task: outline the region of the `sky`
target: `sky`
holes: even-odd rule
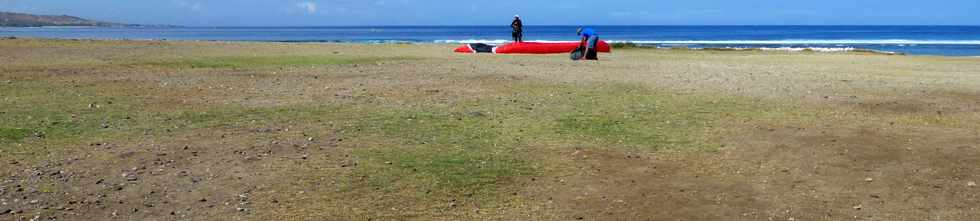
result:
[[[56,15],[69,15],[98,20],[134,24],[160,24],[194,26],[335,26],[358,25],[508,25],[514,14],[520,14],[526,25],[980,25],[980,0],[668,0],[574,0],[552,1],[527,0],[264,0],[0,0],[0,11]]]

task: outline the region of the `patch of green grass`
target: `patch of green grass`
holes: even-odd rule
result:
[[[68,88],[39,81],[18,81],[0,88],[0,94],[6,95],[0,104],[0,144],[22,144],[20,145],[0,145],[0,149],[15,154],[43,155],[43,151],[59,151],[59,148],[69,148],[97,142],[107,142],[123,137],[140,136],[146,134],[175,133],[184,130],[246,125],[252,123],[258,124],[297,117],[308,117],[312,114],[318,114],[326,109],[305,107],[277,108],[246,108],[231,106],[191,106],[173,109],[147,109],[143,101],[136,97],[128,96],[128,92],[111,84],[102,84],[97,87],[82,87]],[[34,136],[38,139],[23,139]]]
[[[430,147],[422,146],[401,147],[366,155],[368,157],[363,168],[359,173],[369,178],[370,184],[390,191],[398,187],[397,181],[408,181],[414,186],[421,187],[418,191],[434,191],[439,194],[451,195],[471,192],[480,193],[490,193],[496,190],[501,186],[505,186],[518,177],[533,174],[526,160],[505,151],[497,151],[488,149]]]
[[[95,131],[102,129],[102,125],[119,118],[126,113],[116,111],[115,106],[124,104],[119,103],[109,104],[110,100],[100,95],[96,92],[78,88],[67,88],[48,85],[42,82],[26,81],[20,81],[1,88],[0,93],[6,96],[5,103],[0,106],[0,128],[20,128],[37,134],[40,138],[35,142],[55,141],[73,143],[84,134],[95,135]],[[3,139],[3,143],[15,143],[26,142],[22,139]],[[98,108],[103,106],[112,108]]]
[[[354,176],[366,178],[365,183],[350,184],[355,187],[378,189],[411,198],[419,193],[405,190],[430,191],[449,196],[461,193],[490,193],[502,188],[508,188],[508,183],[519,177],[542,173],[540,168],[533,166],[537,156],[529,149],[548,148],[566,144],[577,147],[603,149],[624,149],[646,151],[709,151],[718,147],[711,142],[722,136],[725,123],[754,116],[751,110],[754,106],[727,99],[714,99],[707,97],[682,96],[630,84],[557,85],[534,83],[521,83],[504,89],[508,95],[494,99],[482,99],[478,101],[464,101],[447,107],[437,106],[393,107],[362,106],[347,110],[342,116],[350,119],[345,135],[373,144],[358,151],[360,165],[355,169]]]
[[[627,143],[653,145],[664,142],[664,135],[660,134],[658,129],[638,127],[638,122],[630,122],[630,119],[605,115],[581,114],[579,115],[569,115],[558,119],[559,125],[555,128],[559,134],[573,135],[576,139],[592,140],[601,143]]]
[[[487,118],[467,116],[445,110],[418,110],[417,111],[405,110],[384,110],[376,112],[361,122],[363,126],[374,129],[375,133],[389,137],[399,138],[408,143],[423,144],[433,143],[434,144],[453,145],[467,147],[482,147],[492,145],[501,134],[495,129]]]
[[[398,60],[409,59],[401,57],[393,58],[369,57],[352,57],[336,55],[316,55],[308,56],[286,55],[280,56],[236,56],[206,57],[190,58],[170,61],[158,62],[150,62],[149,65],[176,68],[247,68],[270,67],[302,66],[325,65],[354,64],[368,64],[383,61]]]
[[[668,149],[673,150],[704,150],[711,146],[712,139],[722,135],[722,125],[726,122],[753,116],[751,108],[758,108],[758,105],[729,98],[721,99],[709,97],[683,96],[631,84],[598,84],[572,85],[519,85],[513,89],[519,91],[518,96],[510,99],[519,101],[514,106],[521,107],[509,112],[526,116],[510,117],[518,120],[509,125],[516,131],[524,131],[525,136],[588,147],[607,148],[627,147],[641,150],[652,151]]]
[[[357,119],[352,129],[362,136],[379,136],[395,142],[386,147],[363,153],[370,162],[379,165],[386,161],[395,167],[384,170],[390,173],[377,174],[371,171],[375,184],[385,186],[402,175],[407,175],[412,179],[419,179],[421,183],[427,183],[452,192],[470,191],[489,188],[498,182],[508,180],[526,172],[526,164],[521,157],[509,154],[513,150],[509,142],[501,137],[502,131],[492,125],[494,121],[484,116],[472,116],[447,110],[430,109],[426,110],[395,110],[375,109],[375,111],[361,111],[363,118]]]
[[[0,143],[18,142],[31,135],[32,131],[27,129],[19,128],[0,128]]]
[[[338,136],[343,137],[357,166],[324,172],[323,168],[334,166],[338,162],[317,162],[309,173],[290,175],[311,182],[321,182],[318,176],[342,177],[337,194],[365,198],[351,201],[356,207],[374,209],[395,207],[416,200],[421,208],[444,207],[447,201],[472,194],[470,201],[489,208],[509,202],[512,196],[504,194],[522,188],[518,185],[519,179],[568,168],[550,168],[540,153],[562,148],[627,149],[631,151],[702,151],[717,147],[710,143],[721,134],[716,130],[734,119],[751,118],[758,106],[735,99],[678,95],[638,85],[607,83],[557,84],[537,82],[523,82],[501,86],[477,99],[456,100],[451,105],[399,105],[368,103],[346,103],[342,105],[294,105],[256,108],[233,105],[189,105],[166,109],[147,109],[141,98],[134,98],[120,85],[103,84],[98,87],[65,88],[38,82],[16,82],[14,87],[0,89],[12,101],[1,107],[0,128],[24,128],[16,131],[0,131],[10,137],[24,137],[35,131],[45,133],[45,138],[3,142],[23,142],[21,149],[4,153],[38,153],[38,147],[47,146],[75,147],[92,142],[111,142],[145,134],[160,135],[199,130],[249,130],[267,125],[295,125],[320,130],[327,126],[341,131]]]
[[[540,164],[536,150],[573,147],[603,149],[624,149],[646,151],[674,150],[685,151],[710,150],[713,139],[722,135],[717,128],[734,119],[753,117],[752,110],[759,110],[758,106],[738,100],[678,95],[639,85],[607,83],[556,84],[537,82],[523,82],[501,86],[477,100],[459,100],[450,105],[392,105],[365,103],[338,105],[298,105],[253,108],[234,105],[205,105],[183,106],[172,109],[147,109],[143,99],[130,96],[123,85],[102,84],[97,87],[65,88],[43,82],[17,82],[0,90],[10,98],[0,109],[3,113],[0,128],[19,128],[15,130],[2,130],[5,142],[29,142],[14,153],[34,153],[39,146],[75,146],[147,134],[156,135],[204,129],[229,129],[254,128],[266,125],[300,124],[316,129],[320,121],[338,125],[341,135],[359,145],[352,153],[359,164],[349,173],[340,173],[353,178],[346,181],[345,193],[358,194],[380,191],[382,195],[398,197],[378,204],[399,204],[408,199],[444,200],[464,194],[480,195],[481,204],[490,205],[507,197],[498,194],[517,188],[514,182],[522,177],[548,172]],[[44,134],[44,138],[23,140],[35,131]],[[310,61],[301,59],[276,64],[296,64]]]
[[[509,128],[499,126],[499,121],[487,115],[465,112],[444,107],[401,108],[363,106],[344,110],[338,115],[351,119],[344,135],[365,146],[354,151],[358,164],[351,173],[352,180],[343,191],[360,196],[369,192],[375,196],[370,203],[380,208],[403,207],[405,201],[418,201],[417,207],[429,207],[446,203],[453,199],[475,201],[488,208],[505,201],[506,196],[498,193],[511,190],[516,179],[540,173],[532,165],[535,158],[525,153],[518,143],[505,136],[510,135]],[[465,195],[475,196],[470,199],[459,199]]]

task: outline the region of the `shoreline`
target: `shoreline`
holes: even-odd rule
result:
[[[980,56],[980,29],[969,26],[913,26],[901,25],[884,27],[880,26],[639,26],[635,25],[619,26],[587,25],[601,29],[600,38],[610,43],[619,43],[661,48],[671,48],[752,49],[794,51],[813,51],[826,52],[858,50],[868,50],[887,54],[928,55],[958,57],[965,56]],[[144,40],[148,41],[182,39],[189,41],[220,41],[320,43],[407,44],[458,44],[471,43],[502,44],[510,42],[509,29],[505,26],[340,26],[252,27],[237,27],[126,28],[113,29],[85,28],[0,28],[0,35],[34,36],[44,38],[76,38],[110,40]],[[528,28],[524,38],[528,41],[548,42],[578,40],[570,26],[537,25]]]
[[[886,51],[865,48],[845,46],[841,47],[811,47],[807,46],[801,47],[788,46],[778,47],[756,47],[734,46],[702,47],[690,47],[682,45],[676,46],[672,45],[668,46],[652,44],[640,44],[629,41],[609,41],[614,50],[635,49],[678,50],[731,51],[761,51],[784,52],[823,53],[867,53],[885,55],[918,56],[959,57],[980,57],[980,55],[975,56],[969,55],[962,56],[948,55],[918,54],[909,54],[900,52]],[[50,38],[7,36],[0,36],[0,40],[15,40],[19,39],[28,40],[55,41],[124,41],[147,42],[206,42],[229,43],[280,43],[303,44],[340,44],[363,45],[456,45],[465,43],[438,41],[429,42],[411,41],[349,41],[329,40],[301,41],[303,40],[289,41],[236,40],[199,40],[177,39],[129,39],[121,38],[117,39],[109,38]],[[540,41],[527,41],[530,42],[568,42],[566,41],[555,41],[544,40]],[[498,45],[502,43],[489,43],[492,45]]]

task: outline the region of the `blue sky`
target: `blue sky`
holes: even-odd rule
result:
[[[65,14],[100,20],[138,24],[167,24],[197,26],[264,26],[401,25],[507,25],[513,14],[520,14],[528,25],[564,25],[589,24],[626,25],[630,24],[653,25],[901,25],[980,25],[980,0],[936,0],[932,1],[914,0],[574,0],[552,1],[518,0],[256,0],[0,0],[0,11],[10,11],[43,14]]]

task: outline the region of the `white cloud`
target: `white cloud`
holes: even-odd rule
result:
[[[317,5],[316,3],[311,1],[306,1],[308,2],[301,2],[296,4],[296,8],[297,7],[306,12],[310,14],[315,14],[317,11]]]
[[[192,11],[201,11],[203,8],[200,2],[195,1],[177,0],[171,0],[171,3],[180,7],[188,9]]]

